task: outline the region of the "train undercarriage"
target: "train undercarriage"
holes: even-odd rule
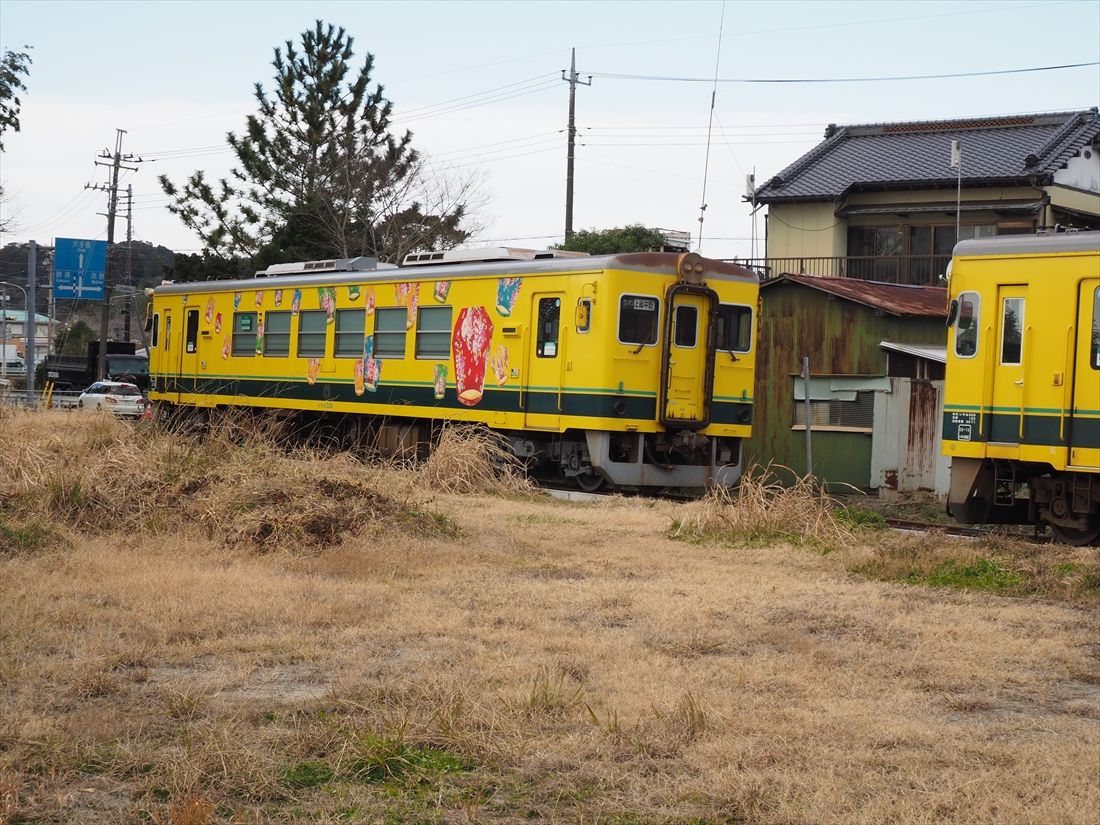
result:
[[[1100,474],[1057,470],[1046,464],[993,459],[956,459],[952,461],[951,491],[948,500],[948,512],[961,523],[1030,524],[1049,527],[1059,540],[1074,545],[1100,545]]]

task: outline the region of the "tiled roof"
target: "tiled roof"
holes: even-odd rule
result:
[[[847,278],[826,277],[801,274],[784,274],[762,283],[760,288],[767,289],[781,283],[801,284],[893,315],[924,317],[947,317],[946,288],[904,285]]]
[[[1100,137],[1100,116],[1096,107],[1084,111],[961,120],[842,126],[829,125],[823,142],[757,189],[755,201],[765,203],[788,200],[839,200],[847,191],[955,184],[959,172],[950,166],[950,142],[957,139],[961,144],[963,184],[978,185],[1025,181],[1034,176],[1047,180],[1083,147]]]

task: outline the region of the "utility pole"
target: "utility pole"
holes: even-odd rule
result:
[[[126,242],[127,246],[126,274],[125,281],[126,286],[123,311],[125,339],[128,343],[131,339],[131,324],[132,296],[133,292],[132,285],[133,270],[132,247],[132,186],[127,186],[127,212],[126,216],[127,226]]]
[[[113,154],[105,149],[96,161],[97,166],[111,166],[110,181],[109,185],[87,184],[84,188],[106,191],[108,195],[108,213],[98,213],[108,218],[107,256],[100,324],[100,339],[97,370],[97,377],[100,381],[106,377],[108,327],[111,290],[110,280],[112,255],[114,244],[114,227],[118,201],[118,180],[120,168],[136,172],[137,167],[124,165],[123,161],[134,162],[141,162],[141,158],[136,158],[131,154],[121,155],[122,140],[125,130],[116,129],[116,146]]]
[[[28,283],[25,306],[24,330],[25,336],[24,359],[26,376],[25,381],[25,387],[28,399],[33,399],[35,391],[35,374],[37,327],[36,299],[37,263],[37,255],[36,242],[32,240],[28,242]]]
[[[566,70],[562,69],[562,79],[568,81],[570,86],[569,99],[567,139],[567,171],[566,194],[565,235],[566,242],[573,236],[573,197],[575,129],[575,94],[577,84],[591,86],[592,76],[590,75],[587,82],[579,80],[576,70],[575,47],[571,51],[571,65],[567,77]]]

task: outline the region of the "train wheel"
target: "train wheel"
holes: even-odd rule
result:
[[[1061,542],[1076,546],[1084,546],[1092,544],[1100,544],[1100,518],[1095,518],[1088,526],[1083,528],[1072,528],[1060,526],[1050,523],[1050,527],[1055,535]]]
[[[605,485],[605,480],[600,474],[592,472],[587,472],[574,477],[576,484],[583,492],[594,493],[600,490]]]

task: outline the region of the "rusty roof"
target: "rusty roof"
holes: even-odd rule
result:
[[[854,279],[797,274],[783,274],[761,283],[761,289],[766,289],[781,283],[793,283],[813,288],[892,315],[922,317],[947,317],[946,289],[939,287],[915,286]]]

